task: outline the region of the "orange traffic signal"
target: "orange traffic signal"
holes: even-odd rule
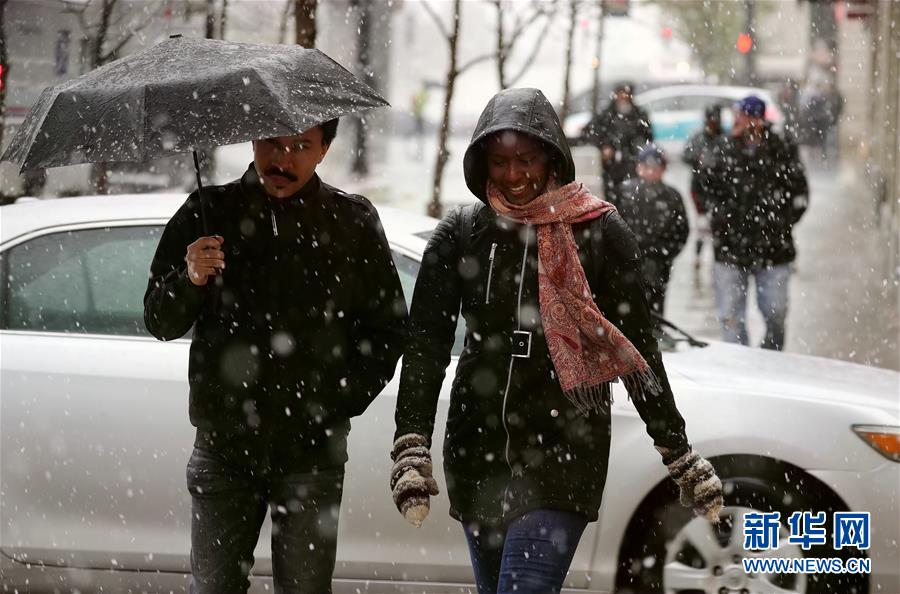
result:
[[[749,33],[741,33],[738,37],[736,43],[736,47],[739,53],[746,54],[752,50],[753,46],[753,39]]]

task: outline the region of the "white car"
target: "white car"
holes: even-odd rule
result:
[[[165,223],[184,200],[184,196],[133,195],[36,201],[0,207],[0,366],[0,592],[184,592],[189,578],[190,502],[184,474],[194,435],[187,416],[188,338],[166,343],[150,338],[142,324],[142,300],[151,258]],[[631,402],[616,384],[611,460],[600,521],[588,525],[568,575],[566,592],[900,593],[900,374],[853,364],[715,343],[703,348],[683,344],[663,357],[694,447],[712,460],[725,484],[725,518],[718,530],[691,515],[675,501],[676,492]],[[460,524],[450,519],[443,475],[437,477],[442,491],[422,529],[411,527],[394,508],[387,484],[398,376],[352,425],[334,585],[336,592],[474,592],[468,553]],[[827,557],[843,555],[823,546],[807,551],[783,540],[780,549],[763,554],[742,549],[742,516],[749,510],[780,511],[784,522],[793,510],[871,512],[871,547],[862,554],[871,559],[871,575],[747,574],[740,564],[744,556]],[[381,214],[407,296],[411,295],[421,255],[435,220],[381,207]],[[270,591],[269,523],[261,536],[253,572],[254,592]],[[437,426],[443,433],[455,357],[441,396]],[[434,448],[437,469],[441,469],[440,448]]]
[[[692,135],[701,130],[704,122],[704,109],[712,104],[721,108],[723,129],[729,131],[734,120],[730,107],[737,101],[750,95],[756,95],[765,101],[767,107],[765,116],[777,131],[781,129],[784,117],[772,94],[765,89],[750,87],[707,85],[677,85],[657,88],[635,95],[634,102],[648,111],[655,142],[670,151],[679,151]],[[587,110],[568,115],[564,123],[564,130],[567,138],[576,140],[581,137],[583,128],[590,122],[591,114]]]

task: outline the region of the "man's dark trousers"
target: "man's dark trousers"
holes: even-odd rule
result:
[[[335,562],[338,522],[344,475],[343,467],[324,471],[301,473],[283,472],[238,456],[221,453],[196,445],[187,467],[187,481],[192,500],[192,541],[191,562],[193,577],[190,594],[244,594],[249,586],[248,574],[254,562],[253,554],[267,510],[272,517],[272,567],[276,594],[330,594]]]

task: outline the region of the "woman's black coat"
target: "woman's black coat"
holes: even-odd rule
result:
[[[439,223],[426,248],[412,301],[409,340],[404,356],[396,419],[397,436],[416,432],[431,439],[439,393],[449,359],[459,314],[466,318],[466,339],[454,379],[444,447],[444,467],[453,518],[499,524],[536,507],[569,510],[596,521],[608,467],[611,425],[610,410],[581,416],[563,395],[548,351],[541,324],[538,295],[536,228],[502,219],[483,203],[454,209]],[[687,447],[683,418],[677,411],[654,336],[642,280],[639,250],[634,235],[618,214],[614,212],[574,227],[579,256],[600,311],[628,337],[661,379],[663,394],[634,402],[656,445],[679,450]],[[574,170],[561,130],[556,131],[564,151],[547,141],[547,121],[559,123],[548,101],[531,89],[518,89],[504,94],[533,93],[512,98],[521,116],[514,129],[527,131],[539,117],[542,134],[534,133]],[[531,334],[529,357],[513,357],[513,333],[518,329]],[[493,123],[483,115],[472,144],[475,145]],[[509,120],[509,109],[488,105]],[[467,182],[482,175],[467,168]],[[467,164],[479,164],[467,154]]]

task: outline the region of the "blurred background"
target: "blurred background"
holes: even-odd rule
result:
[[[176,34],[241,41],[299,44],[319,48],[380,91],[394,106],[363,119],[346,119],[320,173],[330,183],[383,204],[439,216],[447,207],[473,200],[463,181],[461,159],[476,120],[488,99],[502,87],[539,87],[555,105],[573,146],[579,178],[600,192],[598,149],[580,142],[581,128],[608,103],[612,86],[625,79],[634,85],[636,102],[648,111],[656,140],[670,155],[666,181],[688,196],[689,169],[679,161],[686,140],[702,127],[704,108],[719,105],[727,129],[731,103],[751,93],[765,99],[772,126],[799,147],[811,182],[811,207],[796,231],[799,255],[792,281],[787,350],[900,369],[898,283],[900,279],[900,136],[900,2],[883,0],[161,0],[0,0],[0,148],[4,148],[42,90]],[[0,200],[7,204],[25,197],[48,199],[88,194],[191,191],[195,184],[191,163],[185,158],[138,164],[95,164],[20,174],[12,164],[0,163]],[[695,270],[687,249],[675,262],[666,316],[697,335],[718,338],[710,285],[711,252],[704,254],[705,266]],[[206,183],[223,183],[240,176],[253,157],[246,143],[204,152]],[[750,317],[751,330],[761,328],[762,320]]]

